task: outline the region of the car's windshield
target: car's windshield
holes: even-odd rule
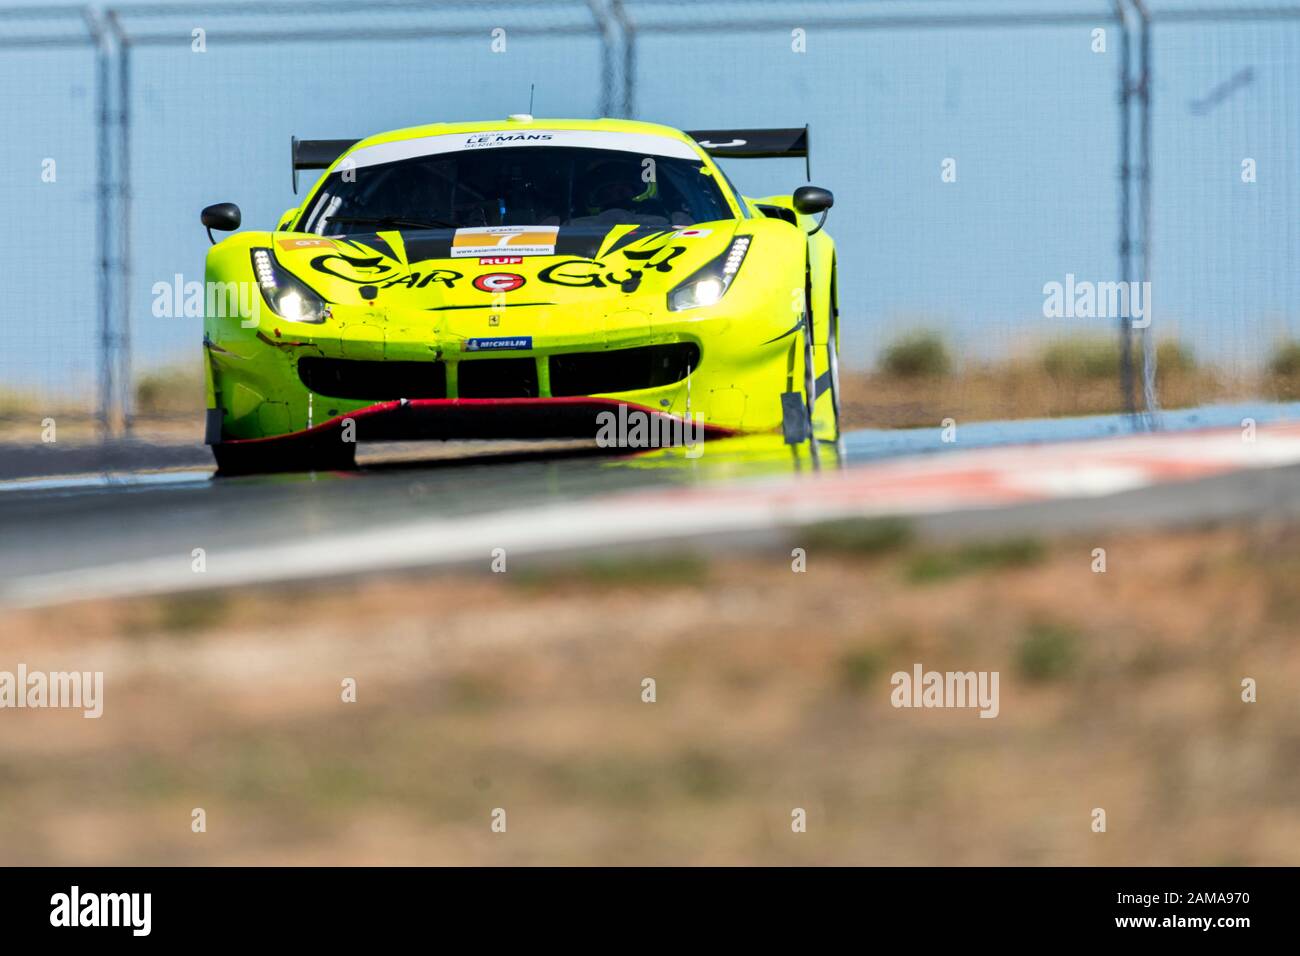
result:
[[[734,217],[719,185],[702,162],[675,157],[647,156],[629,151],[553,146],[521,146],[434,154],[350,169],[345,162],[329,177],[302,216],[300,230],[327,236],[386,228],[458,228],[524,225],[605,226],[624,224],[677,227]]]

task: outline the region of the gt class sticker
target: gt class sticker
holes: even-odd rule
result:
[[[473,227],[457,229],[453,236],[450,252],[452,258],[504,255],[526,256],[531,255],[553,255],[559,230],[559,226],[500,226],[496,227]]]
[[[281,239],[277,240],[277,245],[282,249],[289,251],[297,249],[310,248],[336,248],[336,244],[332,239],[324,238],[309,238],[305,239]]]
[[[524,285],[526,281],[523,276],[513,273],[486,273],[475,278],[472,283],[475,288],[485,292],[494,293],[502,293],[512,291]]]

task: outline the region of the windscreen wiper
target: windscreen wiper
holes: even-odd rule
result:
[[[332,222],[358,224],[363,223],[414,228],[458,228],[455,224],[437,219],[424,220],[394,215],[377,215],[373,216],[330,216],[324,217]]]

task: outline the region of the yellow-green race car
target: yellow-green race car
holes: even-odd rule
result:
[[[300,205],[285,212],[274,231],[240,232],[213,245],[208,255],[204,350],[207,390],[207,439],[223,472],[349,468],[360,440],[595,437],[614,412],[705,436],[776,431],[789,443],[839,439],[835,244],[821,228],[833,200],[829,191],[806,185],[789,194],[750,200],[735,190],[714,158],[808,156],[808,129],[681,131],[660,125],[622,120],[540,120],[517,114],[502,122],[432,124],[353,140],[292,140],[293,178],[303,169],[326,170]],[[239,207],[223,202],[202,210],[208,232],[239,228]]]

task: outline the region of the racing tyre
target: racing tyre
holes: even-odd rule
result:
[[[830,441],[838,442],[841,436],[841,407],[837,341],[838,337],[838,310],[835,306],[836,290],[836,277],[833,271],[831,282],[831,312],[826,345],[828,364],[828,371],[820,381],[815,371],[815,345],[811,332],[811,321],[805,326],[804,339],[804,366],[808,421],[810,431],[815,431],[814,418],[816,402],[825,388],[829,388],[833,414],[834,434]]]
[[[827,343],[828,371],[832,403],[835,433],[834,441],[838,442],[842,434],[841,423],[841,405],[840,384],[838,364],[838,313],[833,308]],[[832,302],[834,294],[834,279],[832,289]]]

